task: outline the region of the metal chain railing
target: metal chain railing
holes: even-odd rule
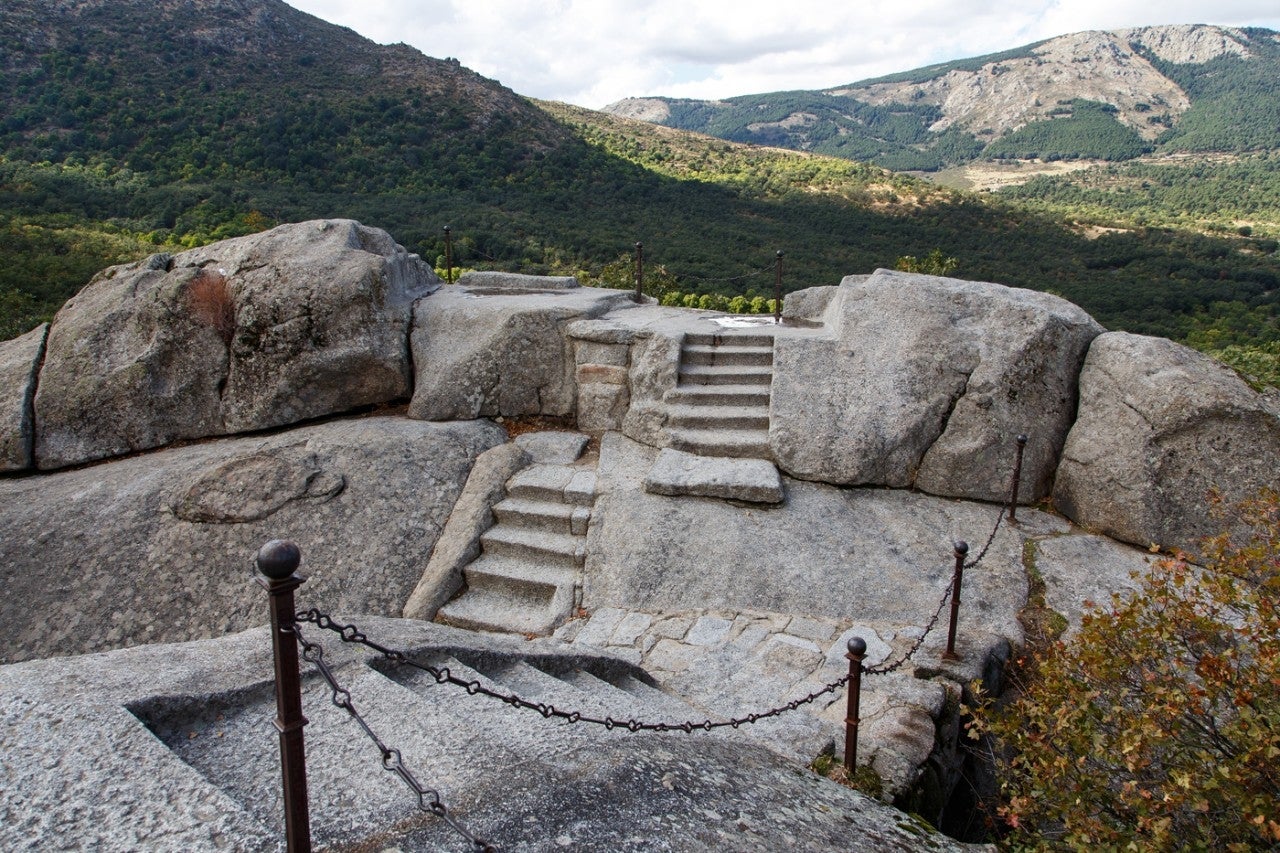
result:
[[[521,709],[534,711],[546,718],[558,718],[570,723],[583,723],[601,726],[608,730],[623,729],[630,731],[681,732],[708,731],[725,727],[736,728],[794,710],[842,687],[849,680],[846,676],[800,698],[763,712],[747,714],[733,719],[672,722],[646,722],[634,718],[618,719],[608,716],[602,718],[580,712],[561,709],[550,703],[534,702],[515,694],[493,689],[474,679],[465,679],[453,674],[447,666],[439,667],[415,661],[405,652],[383,646],[371,640],[355,625],[339,623],[313,607],[297,614],[296,618],[339,634],[343,642],[365,646],[379,653],[387,660],[418,669],[428,674],[439,684],[448,684],[465,689],[470,695],[481,695]]]
[[[561,709],[552,704],[528,700],[516,694],[493,689],[474,679],[465,679],[456,675],[446,666],[439,667],[413,660],[408,653],[382,645],[372,640],[354,624],[342,624],[315,607],[296,614],[296,621],[311,623],[338,634],[343,642],[369,648],[391,662],[415,668],[428,674],[439,684],[448,684],[465,689],[470,695],[481,695],[517,708],[535,711],[545,718],[559,718],[571,723],[584,723],[598,725],[610,730],[620,728],[631,732],[646,731],[681,731],[687,733],[726,727],[736,728],[795,710],[845,686],[850,678],[846,675],[802,697],[767,710],[725,720],[712,720],[672,722],[649,722],[632,718],[615,720],[611,715],[601,718],[580,712]],[[893,663],[863,668],[863,672],[872,675],[886,675],[897,671],[912,659],[935,628],[952,595],[955,577],[953,573],[934,611],[921,633],[906,652]],[[987,551],[985,547],[983,552],[964,567],[971,568],[981,561]],[[988,541],[988,547],[1002,523],[1003,513]]]
[[[1004,505],[979,555],[966,562],[968,547],[964,542],[955,542],[955,568],[933,614],[908,650],[896,662],[869,667],[863,665],[867,645],[861,637],[851,637],[848,643],[849,674],[802,697],[765,711],[730,719],[655,723],[634,719],[599,718],[489,688],[476,679],[463,679],[448,669],[414,661],[407,653],[375,643],[354,624],[342,624],[315,608],[294,613],[293,592],[304,580],[295,574],[301,555],[295,544],[277,539],[262,546],[255,561],[270,597],[274,656],[276,669],[277,727],[280,738],[288,850],[307,853],[311,850],[307,809],[305,761],[301,731],[307,722],[301,713],[296,646],[302,646],[303,659],[315,665],[329,686],[333,705],[346,711],[378,748],[384,769],[395,774],[415,793],[419,810],[442,819],[480,853],[498,850],[495,846],[477,837],[456,820],[436,790],[422,785],[403,763],[400,751],[387,746],[353,705],[350,692],[340,685],[324,657],[323,647],[306,639],[297,624],[300,620],[337,633],[343,642],[365,646],[392,662],[417,668],[441,684],[451,684],[512,706],[575,723],[597,724],[608,730],[623,728],[631,732],[704,731],[753,723],[795,710],[848,685],[844,766],[851,774],[856,767],[859,693],[862,675],[886,675],[897,671],[913,658],[936,627],[949,600],[953,606],[944,660],[958,660],[954,647],[963,571],[980,565],[1000,531],[1006,509]],[[1019,434],[1017,455],[1007,510],[1014,523],[1023,451],[1028,438]],[[292,635],[298,644],[281,640]]]
[[[682,284],[686,281],[692,282],[711,283],[726,283],[743,280],[770,273],[774,271],[774,263],[753,271],[734,276],[720,277],[707,277],[688,274],[679,274]]]
[[[395,774],[415,793],[419,810],[442,819],[456,832],[469,842],[477,853],[497,853],[498,848],[473,834],[454,817],[436,790],[422,785],[404,764],[399,750],[386,745],[355,707],[350,692],[338,682],[331,668],[325,660],[323,647],[306,639],[295,623],[286,630],[296,637],[303,650],[303,659],[315,666],[330,687],[332,705],[344,710],[359,726],[380,752],[384,769]]]

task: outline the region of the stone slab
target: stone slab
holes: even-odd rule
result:
[[[768,460],[702,456],[668,448],[659,453],[645,479],[645,490],[652,494],[672,496],[688,495],[721,498],[758,503],[775,504],[784,501],[785,494],[777,468]]]
[[[589,436],[581,433],[558,431],[539,431],[521,434],[513,441],[527,453],[535,463],[560,465],[570,464],[578,459],[589,440]]]

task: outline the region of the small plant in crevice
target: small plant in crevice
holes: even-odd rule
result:
[[[867,765],[856,766],[854,773],[850,775],[842,763],[831,752],[825,752],[816,757],[810,764],[810,769],[822,776],[860,792],[874,799],[880,799],[883,794],[883,780],[873,768]]]
[[[199,322],[212,328],[226,344],[230,344],[236,329],[234,296],[225,275],[221,271],[203,266],[188,283],[186,291],[188,306],[192,317]]]

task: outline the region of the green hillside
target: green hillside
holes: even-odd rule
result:
[[[170,246],[186,246],[313,217],[352,217],[384,229],[425,258],[443,260],[443,225],[452,226],[459,265],[579,274],[591,281],[643,240],[649,264],[664,267],[684,292],[769,295],[775,250],[785,251],[785,290],[837,283],[842,276],[937,251],[959,260],[956,275],[1056,291],[1081,304],[1107,325],[1179,337],[1242,312],[1257,320],[1251,336],[1273,337],[1278,260],[1247,237],[1144,229],[1090,239],[1055,213],[941,189],[864,164],[803,153],[744,146],[558,105],[535,104],[448,61],[429,59],[404,46],[381,47],[271,0],[118,0],[108,5],[11,0],[0,11],[0,117],[0,330],[9,336],[48,316],[99,267]]]
[[[1220,57],[1203,64],[1172,64],[1147,53],[1148,58],[1156,68],[1183,88],[1191,99],[1192,105],[1179,122],[1158,140],[1158,149],[1167,152],[1191,151],[1198,152],[1216,151],[1239,152],[1280,149],[1280,47],[1276,33],[1262,29],[1247,29],[1252,55],[1248,60],[1233,56]]]
[[[1151,147],[1131,128],[1120,123],[1114,116],[1115,108],[1108,104],[1080,99],[1060,105],[1053,120],[1033,122],[993,142],[984,149],[983,156],[995,159],[1039,159],[1048,161],[1070,159],[1130,160],[1150,151]]]

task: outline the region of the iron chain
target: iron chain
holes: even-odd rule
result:
[[[724,720],[712,720],[673,722],[646,722],[631,718],[596,717],[576,711],[566,711],[548,703],[530,701],[516,694],[492,689],[473,679],[466,679],[453,674],[447,666],[438,667],[413,660],[405,652],[382,645],[372,640],[354,624],[341,624],[315,607],[296,614],[296,619],[337,633],[343,642],[367,647],[391,662],[412,667],[429,674],[438,684],[449,684],[465,689],[469,695],[481,695],[517,708],[535,711],[545,718],[559,718],[571,723],[584,723],[602,726],[607,730],[622,729],[629,731],[681,732],[708,731],[725,727],[737,728],[792,711],[843,688],[851,679],[848,674],[802,697],[765,711]],[[323,650],[302,638],[299,632],[298,637],[304,648],[304,659],[316,664],[334,691],[334,704],[347,710],[382,751],[385,767],[401,776],[418,795],[421,804],[428,793],[434,799],[423,808],[454,822],[434,791],[421,788],[399,761],[399,753],[388,749],[355,711],[347,691],[338,686],[322,657]],[[861,671],[869,675],[887,675],[895,672],[911,661],[935,628],[952,594],[955,577],[954,570],[935,609],[921,634],[901,657],[892,663],[869,667],[864,665]],[[963,567],[970,570],[982,562],[1003,524],[1004,507],[980,553]],[[386,763],[393,752],[395,756],[394,766]],[[469,838],[475,839],[459,827],[459,831]]]
[[[323,647],[306,639],[296,624],[291,629],[303,650],[303,659],[315,666],[330,687],[332,704],[346,711],[378,749],[382,757],[382,765],[384,769],[397,775],[416,795],[419,809],[442,819],[454,830],[469,842],[476,853],[497,853],[497,847],[479,838],[464,827],[452,814],[436,790],[422,785],[404,764],[399,750],[387,746],[353,705],[350,692],[339,683],[324,657]]]

